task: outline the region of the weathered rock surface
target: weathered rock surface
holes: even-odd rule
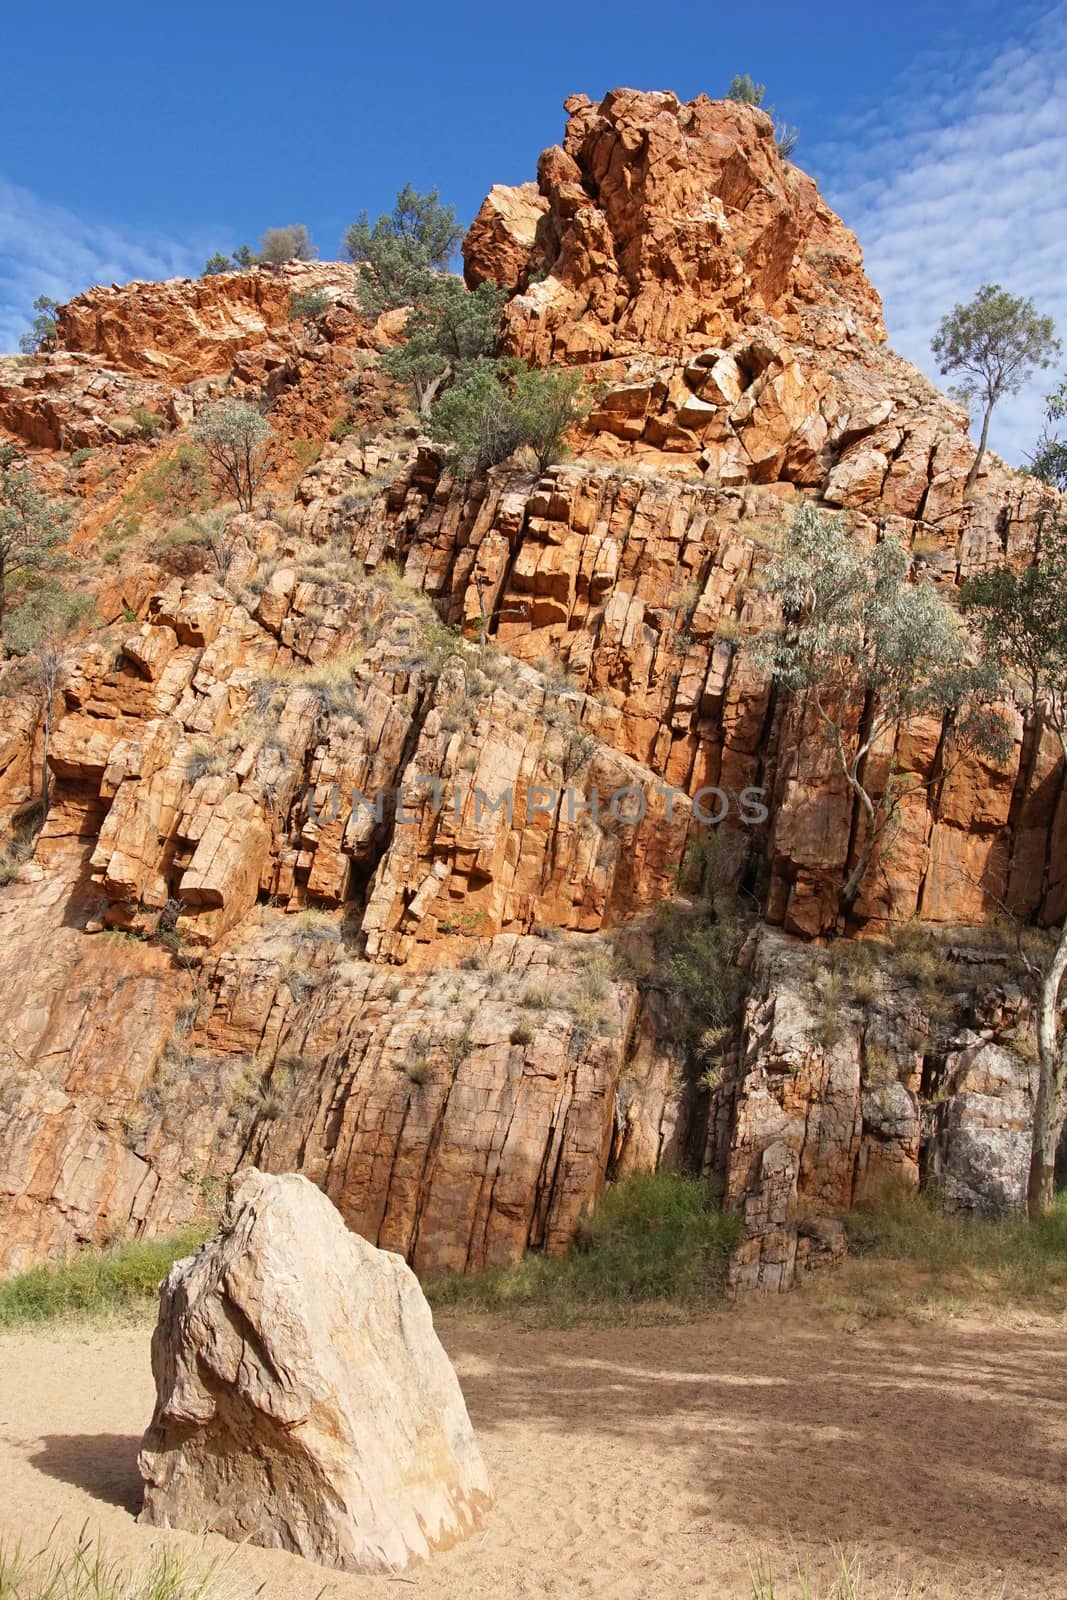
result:
[[[990,457],[970,501],[962,492],[973,449],[963,413],[889,350],[856,242],[804,175],[778,158],[769,121],[758,109],[618,90],[597,106],[574,96],[564,144],[542,155],[536,185],[493,189],[466,240],[466,278],[505,283],[508,349],[581,366],[599,387],[573,460],[538,477],[511,464],[459,486],[374,359],[404,319],[360,314],[353,266],[317,263],[190,282],[91,290],[62,311],[59,349],[0,361],[0,430],[32,449],[35,470],[83,509],[74,553],[96,555],[136,511],[197,408],[224,390],[269,405],[276,452],[265,499],[220,540],[125,564],[97,588],[102,625],[66,673],[51,741],[53,804],[33,857],[0,892],[0,1270],[129,1229],[161,1234],[184,1222],[244,1159],[309,1174],[352,1225],[429,1272],[515,1260],[527,1246],[564,1251],[606,1180],[642,1167],[704,1159],[749,1218],[747,1281],[775,1288],[805,1259],[834,1257],[841,1239],[818,1214],[887,1179],[936,1178],[962,1203],[986,1210],[1017,1204],[1030,1101],[1013,1045],[978,1015],[966,988],[919,1063],[906,1029],[857,1012],[831,1046],[808,1037],[822,1000],[796,972],[805,940],[888,934],[907,917],[947,927],[985,920],[995,897],[1042,924],[1067,913],[1067,796],[1055,743],[1021,727],[1004,763],[967,762],[937,783],[938,723],[887,739],[876,760],[915,787],[891,848],[845,919],[839,893],[862,841],[859,817],[817,728],[766,681],[748,643],[769,621],[760,572],[800,500],[843,508],[859,538],[898,537],[942,590],[1031,545],[1040,491]],[[616,975],[610,940],[672,895],[713,785],[731,800],[723,860],[770,927],[750,970],[750,1016],[722,1086],[709,1096],[652,998]],[[0,821],[33,803],[41,755],[39,707],[9,673],[0,736]],[[290,294],[324,288],[332,306],[312,323],[289,320]],[[588,802],[625,787],[648,807],[633,822]],[[736,825],[744,789],[764,790],[765,824]]]
[[[140,1521],[286,1549],[327,1566],[363,1573],[395,1572],[465,1538],[481,1526],[493,1497],[455,1373],[434,1332],[431,1313],[417,1281],[402,1259],[348,1232],[330,1201],[302,1176],[267,1176],[252,1168],[239,1175],[219,1234],[192,1257],[176,1263],[163,1287],[151,1354],[158,1401],[138,1459],[146,1490]]]
[[[746,1215],[746,1234],[731,1270],[735,1288],[774,1291],[791,1287],[797,1268],[843,1253],[842,1229],[819,1217],[889,1190],[915,1189],[922,1180],[935,1180],[951,1204],[988,1216],[1024,1208],[1036,1077],[1023,994],[1006,974],[1003,956],[946,944],[918,982],[905,954],[862,946],[851,959],[805,947],[766,927],[755,936],[749,955],[749,989],[738,1049],[719,1094],[732,1108],[726,1166],[726,1197]]]

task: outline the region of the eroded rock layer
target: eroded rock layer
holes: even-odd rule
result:
[[[848,512],[858,538],[898,537],[941,589],[1030,545],[1039,498],[1035,485],[990,458],[968,502],[966,417],[889,349],[856,241],[801,172],[779,160],[769,119],[756,108],[618,90],[598,106],[574,97],[564,143],[541,156],[537,183],[491,191],[465,242],[467,281],[504,283],[506,347],[533,360],[580,364],[597,383],[597,403],[567,462],[538,477],[514,463],[459,485],[374,359],[404,314],[370,322],[359,310],[354,267],[328,263],[90,292],[61,310],[58,349],[0,363],[0,430],[30,449],[41,478],[82,510],[73,550],[93,578],[100,627],[70,659],[50,736],[51,805],[32,858],[1,891],[0,1267],[137,1229],[161,1233],[201,1212],[242,1160],[309,1174],[353,1227],[431,1274],[567,1248],[607,1177],[656,1164],[702,1164],[749,1220],[737,1282],[782,1287],[798,1261],[836,1253],[840,1240],[818,1218],[880,1182],[937,1174],[958,1201],[985,1210],[1018,1204],[1031,1093],[1026,1004],[1008,972],[975,968],[936,1020],[896,967],[891,937],[909,919],[944,929],[986,921],[996,901],[1042,924],[1067,912],[1067,814],[1056,750],[1021,726],[1003,763],[967,762],[909,799],[898,835],[845,918],[840,891],[862,845],[861,819],[823,741],[755,663],[750,641],[772,620],[759,576],[801,499]],[[726,800],[717,871],[765,927],[745,945],[746,1008],[716,1070],[695,1060],[660,971],[630,973],[618,941],[686,889],[684,862]],[[223,390],[270,404],[276,455],[255,515],[146,542],[134,525],[159,517],[159,483],[201,505],[183,478],[181,427]],[[32,693],[9,672],[0,740],[1,815],[17,819],[38,792],[43,733]],[[877,977],[828,1043],[809,939],[850,947],[861,932],[876,951]],[[878,748],[882,770],[930,778],[943,731],[934,719]],[[313,323],[290,320],[290,297],[315,287],[331,304]],[[968,972],[968,937],[952,932],[953,971]]]

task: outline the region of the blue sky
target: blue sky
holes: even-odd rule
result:
[[[892,345],[932,373],[928,339],[942,312],[989,280],[1035,297],[1067,336],[1067,0],[1006,5],[1003,0],[903,0],[891,7],[763,3],[564,5],[545,0],[533,7],[325,2],[303,8],[270,0],[187,0],[176,8],[113,0],[100,9],[60,0],[45,9],[21,6],[5,20],[4,140],[0,143],[0,349],[14,349],[38,292],[62,299],[89,284],[197,272],[210,252],[255,239],[269,224],[307,222],[324,256],[338,254],[340,233],[360,209],[386,210],[401,183],[438,187],[468,221],[492,183],[530,179],[540,150],[562,136],[562,98],[578,89],[595,97],[619,84],[716,95],[741,70],[766,83],[779,112],[802,130],[796,157],[862,239],[870,275],[884,295]],[[992,443],[1019,461],[1038,430],[1049,375],[1001,410]]]

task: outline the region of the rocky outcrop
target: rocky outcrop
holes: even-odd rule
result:
[[[1024,1208],[1036,1074],[1027,1003],[1007,952],[930,939],[897,947],[847,943],[813,951],[764,928],[748,950],[749,985],[739,1045],[718,1094],[732,1106],[726,1169],[726,1199],[744,1212],[747,1233],[732,1266],[732,1282],[738,1290],[790,1288],[797,1269],[843,1253],[842,1226],[826,1217],[857,1203],[934,1180],[954,1206],[990,1216]]]
[[[136,282],[120,287],[93,288],[71,300],[57,311],[58,343],[64,352],[80,352],[118,372],[158,379],[177,386],[230,372],[241,361],[247,362],[250,351],[290,332],[290,297],[315,290],[335,301],[335,319],[354,306],[359,267],[343,263],[290,263],[280,267],[239,271],[192,280]]]
[[[504,314],[508,347],[536,363],[576,363],[598,385],[582,453],[641,461],[670,475],[703,475],[724,486],[783,483],[822,491],[828,504],[931,522],[962,506],[962,482],[972,457],[965,414],[886,348],[880,302],[864,273],[856,236],[824,205],[811,178],[777,154],[772,120],[758,108],[698,97],[685,105],[672,94],[616,90],[595,106],[584,96],[571,96],[566,137],[540,157],[537,188],[493,189],[463,247],[468,283],[497,276],[518,289]]]
[[[859,817],[825,743],[773,689],[745,646],[772,620],[760,587],[760,570],[785,536],[796,492],[783,486],[734,488],[576,463],[553,468],[541,480],[500,472],[468,492],[441,480],[439,458],[424,448],[386,492],[368,500],[355,491],[367,478],[361,453],[341,446],[300,487],[304,532],[313,538],[342,537],[368,566],[390,557],[402,563],[406,580],[432,597],[447,619],[472,631],[484,611],[492,640],[529,663],[559,658],[569,669],[576,718],[585,734],[610,745],[689,797],[716,785],[736,800],[747,787],[764,787],[770,822],[743,834],[767,865],[767,919],[805,937],[832,935],[839,928],[839,895],[857,850]],[[934,770],[941,730],[934,722],[897,740],[891,756],[903,781],[916,781],[904,828],[856,906],[857,921],[885,923],[914,915],[950,925],[985,918],[994,896],[1051,922],[1067,908],[1067,831],[1055,742],[1050,735],[1036,754],[1018,724],[1014,749],[1002,763],[965,760],[944,786],[923,786]],[[1011,489],[1005,477],[1003,499],[977,503],[916,560],[945,590],[1009,552],[1024,548],[1041,500],[1033,484]],[[854,525],[873,540],[885,526],[913,546],[922,525],[853,514]]]
[[[432,1316],[417,1281],[402,1260],[349,1232],[327,1199],[301,1176],[268,1177],[251,1168],[239,1176],[220,1234],[193,1256],[174,1265],[163,1287],[151,1354],[158,1401],[138,1459],[146,1490],[140,1521],[289,1550],[324,1565],[362,1573],[393,1573],[465,1538],[482,1525],[493,1497],[455,1373],[433,1330]]]
[[[935,1028],[889,959],[887,983],[907,1027],[875,1000],[844,1009],[832,1044],[811,1035],[823,1001],[805,976],[809,942],[888,937],[911,917],[945,929],[985,920],[995,899],[1044,924],[1067,912],[1067,810],[1058,752],[1021,725],[1003,763],[966,762],[937,783],[938,723],[887,739],[876,760],[916,786],[890,848],[846,917],[840,894],[861,843],[861,821],[816,726],[769,683],[750,646],[771,619],[760,575],[802,501],[845,511],[858,539],[898,538],[941,590],[1031,544],[1041,492],[990,457],[969,501],[966,417],[889,350],[855,239],[775,147],[770,122],[757,108],[617,90],[597,106],[575,96],[563,145],[543,154],[536,184],[492,190],[465,243],[467,281],[505,284],[507,349],[580,366],[596,385],[575,458],[538,476],[516,461],[458,485],[373,357],[404,320],[360,315],[352,266],[314,264],[185,283],[93,290],[62,312],[60,349],[0,363],[0,428],[36,449],[35,469],[86,508],[76,548],[89,558],[137,509],[197,407],[225,389],[270,405],[275,467],[256,514],[137,561],[98,584],[103,627],[70,661],[51,732],[52,806],[33,858],[0,894],[8,1003],[0,1035],[0,1208],[7,1268],[129,1228],[162,1233],[187,1220],[243,1160],[306,1173],[330,1195],[350,1225],[431,1273],[515,1260],[526,1247],[566,1250],[606,1180],[657,1163],[705,1162],[749,1220],[738,1282],[783,1285],[799,1261],[834,1257],[841,1239],[821,1214],[886,1181],[937,1178],[958,1201],[984,1210],[1016,1204],[1030,1097],[1019,1049],[967,990]],[[746,1030],[717,1086],[679,1040],[656,982],[621,976],[613,943],[677,893],[684,861],[725,803],[716,872],[768,924],[752,960]],[[41,749],[36,702],[8,673],[0,751],[0,817],[32,804]],[[314,323],[289,322],[289,295],[315,286],[333,302]],[[56,1004],[18,1004],[25,971],[46,973]]]

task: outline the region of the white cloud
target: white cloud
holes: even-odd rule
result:
[[[956,302],[969,300],[982,283],[997,282],[1014,294],[1032,297],[1041,312],[1051,314],[1067,343],[1067,4],[1040,13],[1016,14],[1016,36],[993,51],[928,57],[900,91],[829,143],[816,148],[814,162],[829,201],[861,238],[868,275],[883,296],[890,343],[943,387],[951,380],[939,376],[928,345],[940,319]],[[1011,462],[1023,462],[1043,424],[1043,397],[1067,368],[1067,354],[1057,368],[1036,375],[1019,396],[1002,400],[993,420],[990,443]]]
[[[199,273],[206,258],[217,246],[213,235],[198,229],[195,238],[184,240],[124,225],[113,225],[82,218],[0,178],[0,352],[17,350],[19,338],[32,321],[32,301],[40,294],[61,301],[95,284],[123,283],[135,279],[160,279]]]

